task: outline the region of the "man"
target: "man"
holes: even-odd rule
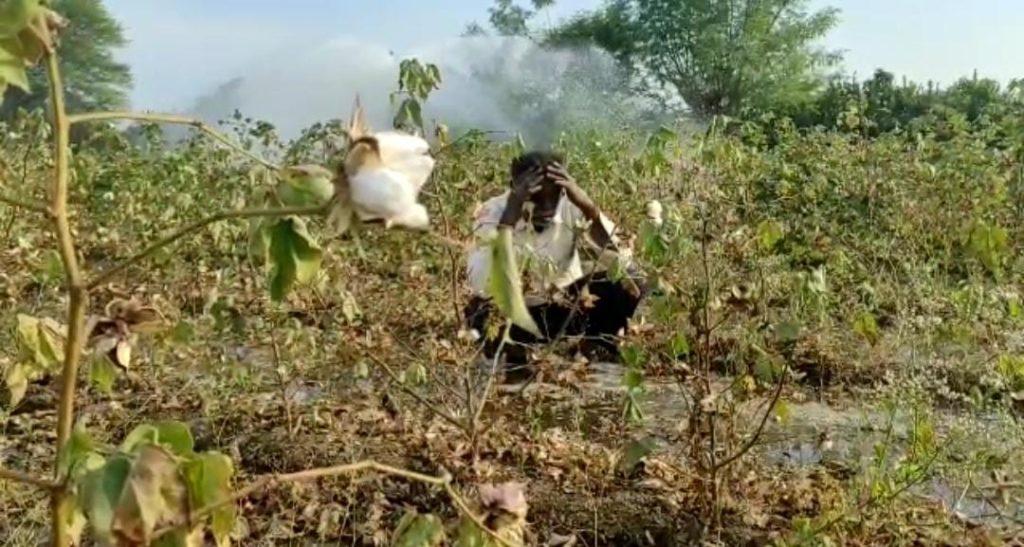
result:
[[[621,249],[612,223],[566,171],[562,157],[554,153],[534,151],[521,156],[512,161],[510,190],[483,203],[474,214],[474,235],[478,241],[468,257],[468,279],[475,294],[465,311],[468,327],[483,335],[485,355],[492,359],[501,345],[501,328],[487,327],[494,308],[487,293],[492,252],[484,242],[493,237],[500,225],[511,227],[520,265],[525,263],[524,288],[528,307],[543,336],[539,338],[518,327],[512,327],[503,352],[508,365],[525,365],[528,360],[527,345],[552,342],[563,337],[580,338],[580,350],[591,356],[602,350],[617,356],[617,338],[635,312],[643,293],[628,262],[628,253]],[[593,263],[581,259],[581,250]]]

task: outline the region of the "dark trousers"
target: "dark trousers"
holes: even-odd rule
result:
[[[593,355],[597,351],[605,351],[616,357],[618,333],[625,328],[633,315],[643,295],[643,291],[636,295],[624,281],[611,281],[605,272],[582,277],[563,291],[563,298],[558,302],[547,302],[529,307],[529,312],[537,324],[543,336],[539,338],[515,325],[509,330],[509,340],[502,351],[507,364],[524,364],[528,361],[527,346],[532,344],[549,343],[561,337],[581,337],[580,348],[584,353]],[[466,324],[484,335],[484,355],[493,359],[501,343],[501,334],[486,338],[486,324],[494,308],[490,299],[475,296],[465,308]]]

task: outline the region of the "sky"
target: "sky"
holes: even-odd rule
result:
[[[412,54],[437,39],[457,36],[471,20],[486,23],[488,0],[206,0],[104,0],[112,13],[124,25],[130,44],[118,55],[132,67],[135,80],[132,101],[137,108],[179,109],[188,107],[195,98],[262,62],[278,62],[331,39],[348,38],[385,46],[399,55]],[[846,71],[867,77],[879,66],[915,80],[948,83],[977,69],[980,74],[1004,81],[1024,75],[1024,0],[811,0],[814,7],[834,6],[841,10],[840,23],[825,40],[825,47],[844,51]],[[541,26],[552,25],[578,11],[599,6],[602,0],[559,0],[538,19]],[[290,82],[281,82],[282,93]]]

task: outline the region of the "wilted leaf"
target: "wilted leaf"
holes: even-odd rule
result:
[[[141,447],[137,458],[133,463],[115,510],[111,528],[114,534],[124,541],[145,544],[149,542],[153,531],[158,525],[170,523],[176,518],[182,516],[188,508],[187,491],[179,473],[176,463],[170,454],[161,448],[151,445]]]
[[[497,236],[492,245],[492,251],[491,270],[489,278],[489,291],[498,308],[512,320],[513,324],[540,338],[541,332],[530,314],[525,302],[520,274],[516,261],[511,229],[505,227],[498,227]]]
[[[296,283],[308,283],[312,281],[319,270],[323,252],[309,234],[304,221],[297,217],[288,217],[278,221],[270,230],[270,258],[273,264],[273,270],[271,274],[271,297],[278,301],[282,300]]]
[[[31,370],[35,368],[32,363],[25,363],[23,362],[10,365],[5,372],[5,383],[9,392],[9,404],[13,409],[24,397],[28,386]]]
[[[131,361],[131,350],[132,350],[130,342],[122,339],[117,341],[113,354],[115,364],[116,364],[124,369],[128,369]]]
[[[414,510],[410,510],[401,519],[393,535],[392,547],[434,547],[442,544],[445,539],[444,527],[442,521],[433,514],[419,514]]]

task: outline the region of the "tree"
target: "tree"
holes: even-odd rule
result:
[[[579,13],[566,22],[548,32],[544,40],[545,45],[553,47],[567,47],[591,44],[601,48],[610,53],[626,65],[635,52],[635,40],[630,0],[611,0],[604,8],[596,11]]]
[[[494,5],[488,9],[490,26],[501,36],[529,36],[528,22],[542,10],[553,5],[556,0],[530,0],[533,9],[522,6],[511,0],[495,0]],[[479,36],[486,35],[487,31],[478,23],[474,21],[467,25],[462,36]]]
[[[110,14],[101,0],[53,0],[52,7],[73,23],[61,35],[61,52],[60,65],[67,87],[67,109],[72,112],[118,109],[125,106],[132,81],[129,67],[115,60],[113,54],[114,50],[127,44],[122,27]],[[26,93],[17,89],[9,89],[0,109],[0,118],[8,119],[20,108],[29,110],[43,107],[47,100],[46,76],[43,70],[37,67],[29,75],[30,91]]]
[[[628,63],[649,90],[661,86],[673,90],[698,116],[738,115],[750,109],[758,110],[807,100],[823,82],[823,70],[838,61],[839,55],[814,47],[813,43],[824,35],[837,23],[837,9],[807,12],[807,0],[614,0],[600,10],[579,16],[551,33],[549,39],[557,43],[589,41],[605,48]]]

